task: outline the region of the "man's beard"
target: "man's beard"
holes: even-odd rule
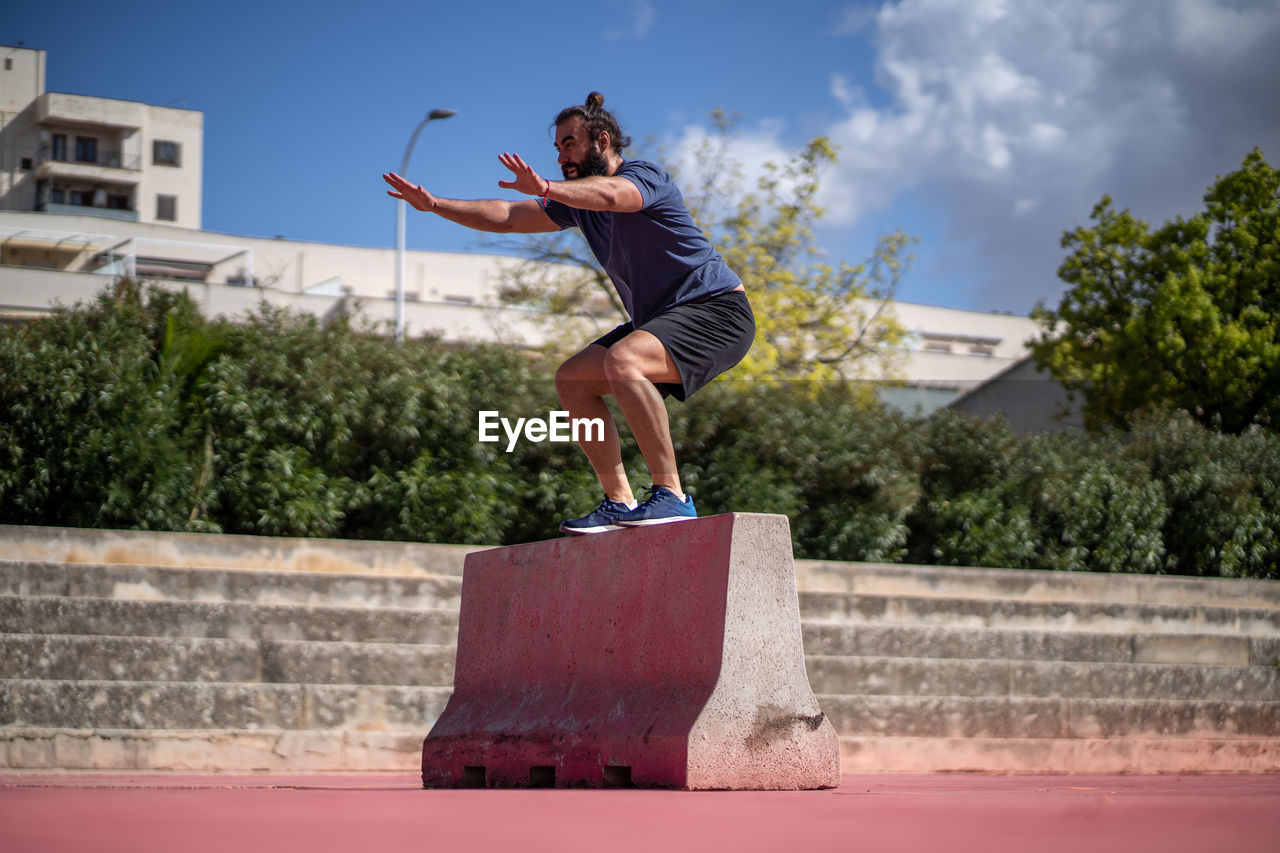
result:
[[[596,143],[590,150],[581,164],[567,164],[562,167],[562,173],[567,181],[594,176],[603,176],[608,174],[608,161]],[[568,170],[571,165],[575,168],[574,176],[570,177]]]

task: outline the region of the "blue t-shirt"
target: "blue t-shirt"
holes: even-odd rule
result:
[[[647,161],[627,160],[615,174],[632,182],[642,194],[643,206],[639,212],[623,213],[580,210],[550,199],[543,206],[546,213],[560,228],[579,227],[598,261],[611,280],[636,327],[675,306],[707,298],[734,289],[741,283],[693,220],[675,183],[665,171]]]

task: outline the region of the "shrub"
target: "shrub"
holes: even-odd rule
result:
[[[941,409],[923,422],[919,433],[921,497],[906,520],[909,528],[907,559],[914,562],[1019,568],[1031,566],[1036,550],[1028,503],[1017,471],[1018,440],[1003,417],[979,421],[959,412]]]
[[[1280,506],[1276,499],[1276,484],[1280,471],[1280,437],[1257,430],[1240,437],[1213,433],[1183,412],[1148,415],[1134,422],[1127,446],[1128,455],[1146,467],[1152,479],[1160,484],[1169,510],[1161,530],[1167,554],[1165,568],[1169,573],[1231,577],[1276,577],[1277,568],[1277,530],[1280,526]]]
[[[121,281],[91,301],[30,324],[0,329],[0,523],[236,532],[257,534],[510,544],[555,536],[559,520],[583,513],[600,499],[600,488],[581,451],[572,444],[520,441],[514,447],[477,441],[477,413],[485,409],[538,418],[559,407],[547,365],[500,346],[447,346],[431,338],[392,344],[386,331],[344,320],[328,323],[263,306],[236,322],[204,319],[186,296]],[[668,403],[681,477],[704,515],[732,511],[787,514],[797,557],[1082,570],[1280,578],[1280,436],[1259,428],[1237,436],[1214,433],[1184,415],[1148,414],[1123,433],[1063,433],[1019,439],[1002,419],[978,420],[946,409],[919,420],[884,409],[855,384],[721,380],[684,404]],[[624,459],[635,484],[647,483],[648,471],[622,421]]]
[[[1046,569],[1154,573],[1166,569],[1162,528],[1169,515],[1162,488],[1142,465],[1124,455],[1122,445],[1111,436],[1093,437],[1077,431],[1033,437],[1024,442],[1021,462],[1038,550],[1033,566]]]

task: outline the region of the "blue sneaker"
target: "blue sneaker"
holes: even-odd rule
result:
[[[645,526],[694,519],[698,518],[692,497],[687,494],[682,502],[674,493],[665,487],[659,486],[649,486],[645,498],[635,509],[624,513],[615,520],[617,524],[628,527]]]
[[[606,495],[597,508],[583,517],[562,522],[559,527],[560,531],[572,535],[579,535],[597,533],[621,529],[614,521],[622,515],[633,509],[626,503],[611,500]]]

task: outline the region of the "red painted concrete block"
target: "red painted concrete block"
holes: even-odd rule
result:
[[[691,789],[813,789],[839,785],[839,738],[811,692],[805,668],[788,520],[784,516],[735,513],[675,523],[469,553],[464,570],[454,693],[423,745],[423,787],[591,787],[628,786]]]

